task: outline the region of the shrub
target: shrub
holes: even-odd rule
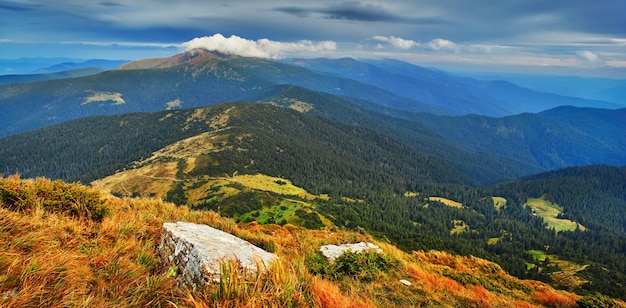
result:
[[[580,308],[608,308],[619,307],[614,300],[608,297],[598,293],[596,293],[584,297],[580,299],[576,302]]]
[[[321,255],[315,254],[309,261],[307,265],[310,272],[335,280],[345,277],[351,277],[361,281],[372,281],[380,272],[386,272],[397,264],[397,261],[388,255],[382,254],[372,250],[362,252],[358,253],[347,251],[339,257],[332,263],[327,262]]]
[[[67,184],[60,180],[52,181],[43,178],[39,178],[34,181],[30,180],[22,180],[16,175],[5,179],[0,179],[0,202],[3,207],[13,210],[20,211],[27,211],[34,210],[37,206],[41,206],[44,211],[64,214],[76,217],[87,218],[96,221],[101,221],[109,213],[109,209],[105,204],[100,192],[96,190],[88,188],[78,183]]]

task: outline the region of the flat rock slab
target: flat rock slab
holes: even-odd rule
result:
[[[352,244],[332,245],[325,245],[320,247],[319,251],[321,255],[325,258],[332,264],[335,260],[335,259],[343,255],[346,251],[350,251],[354,253],[358,253],[369,250],[374,250],[379,253],[383,252],[381,248],[376,245],[372,243],[366,242],[361,242]]]
[[[220,264],[230,261],[235,261],[239,263],[240,269],[244,269],[248,273],[256,273],[264,270],[278,257],[274,254],[266,251],[242,239],[206,225],[182,222],[164,223],[161,243],[158,249],[162,264],[166,268],[176,266],[183,281],[186,285],[192,288],[213,282],[220,282]]]

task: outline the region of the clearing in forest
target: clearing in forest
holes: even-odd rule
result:
[[[440,197],[429,197],[428,200],[440,202],[448,206],[453,207],[459,208],[463,208],[463,204],[460,203],[452,200]]]
[[[533,213],[542,218],[547,224],[547,228],[553,228],[556,232],[565,231],[574,231],[577,227],[583,231],[587,229],[576,222],[566,219],[556,218],[563,213],[563,207],[557,204],[547,201],[543,196],[539,198],[529,198],[524,206],[532,207]]]

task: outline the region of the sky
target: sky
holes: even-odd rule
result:
[[[169,56],[198,47],[235,54],[267,58],[312,57],[395,58],[420,65],[438,67],[451,70],[524,72],[626,78],[626,0],[396,0],[378,1],[220,0],[216,1],[198,0],[0,0],[0,59],[13,59],[25,57],[65,57],[87,59],[125,59],[130,60]]]

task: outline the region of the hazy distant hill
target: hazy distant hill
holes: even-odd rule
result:
[[[69,78],[80,77],[84,76],[93,75],[103,72],[106,69],[95,67],[90,68],[84,68],[74,69],[52,73],[29,74],[21,75],[0,75],[0,85],[4,84],[19,83],[24,83],[42,81],[48,80]]]
[[[87,61],[73,62],[64,62],[52,65],[48,67],[40,68],[32,73],[52,73],[79,69],[95,67],[105,69],[105,70],[114,69],[130,61],[126,60],[117,60],[95,59],[85,60]]]
[[[444,72],[415,66],[404,62],[388,60],[380,61],[359,61],[351,58],[333,59],[321,58],[317,59],[291,59],[286,62],[322,72],[337,76],[349,78],[384,89],[401,96],[429,103],[444,108],[447,114],[460,115],[472,113],[499,116],[511,114],[513,112],[507,109],[503,102],[494,99],[482,92],[467,86],[463,81]]]
[[[624,106],[608,102],[571,97],[535,91],[504,81],[482,81],[470,78],[458,76],[434,69],[420,67],[409,63],[395,60],[365,60],[359,61],[351,58],[337,59],[320,59],[290,59],[285,62],[309,68],[316,71],[325,72],[336,76],[349,78],[387,90],[400,96],[442,107],[451,115],[477,114],[491,116],[502,116],[528,112],[538,112],[560,106],[567,105],[583,107],[608,108],[615,109]]]
[[[573,96],[592,100],[596,100],[610,102],[622,107],[626,106],[626,79],[593,78],[589,77],[571,76],[533,75],[521,74],[487,73],[475,73],[476,78],[482,80],[507,80],[523,87],[529,88],[537,91],[553,93],[558,95]]]
[[[40,57],[38,58],[1,59],[0,60],[0,76],[5,75],[21,75],[46,74],[88,68],[113,69],[129,61],[127,60],[116,60],[94,59],[89,60],[68,58],[46,58]]]
[[[460,117],[438,116],[427,114],[414,114],[413,119],[454,142],[474,151],[492,153],[549,169],[555,169],[571,166],[602,163],[616,165],[626,165],[626,109],[611,110],[603,109],[568,107],[559,107],[536,114],[523,114],[499,118],[473,115]]]
[[[31,74],[35,71],[47,67],[61,63],[68,62],[75,62],[80,61],[79,59],[67,58],[47,58],[39,57],[37,58],[29,58],[7,59],[0,59],[0,75],[4,75],[11,74],[9,75],[20,74]]]
[[[263,59],[239,57],[195,50],[167,58],[139,60],[123,65],[120,69],[89,76],[0,86],[0,137],[77,118],[94,115],[118,114],[130,112],[150,112],[170,109],[202,107],[226,101],[257,100],[272,87],[279,85],[291,85],[339,96],[370,110],[395,114],[407,111],[451,115],[479,114],[495,116],[509,115],[521,112],[537,112],[563,105],[604,107],[613,109],[614,104],[532,91],[507,82],[496,81],[486,82],[460,77],[394,60],[362,61],[351,59],[292,59],[286,63]],[[55,74],[32,78],[56,78]]]

